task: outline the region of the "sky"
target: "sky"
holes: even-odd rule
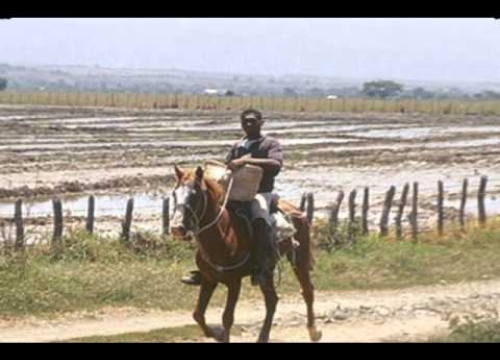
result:
[[[82,65],[121,68],[179,69],[240,74],[281,75],[299,74],[358,79],[365,78],[403,79],[433,81],[449,81],[500,82],[500,21],[492,18],[388,18],[191,18],[57,18],[51,19],[31,18],[0,20],[0,63],[31,65]]]

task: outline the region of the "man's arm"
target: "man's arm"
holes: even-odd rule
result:
[[[273,172],[274,173],[278,173],[281,168],[281,164],[278,160],[274,159],[263,159],[247,157],[243,157],[241,158],[232,160],[228,163],[228,167],[232,170],[244,165],[248,164],[261,167],[265,171]]]
[[[238,142],[236,142],[229,151],[226,156],[225,160],[225,164],[228,165],[236,156],[236,151],[238,144]]]
[[[243,157],[229,161],[227,165],[231,170],[235,169],[246,164],[248,164],[261,167],[266,173],[270,173],[275,176],[280,172],[283,162],[283,155],[282,148],[280,144],[277,140],[273,140],[270,145],[268,152],[268,158],[252,158],[248,156]]]

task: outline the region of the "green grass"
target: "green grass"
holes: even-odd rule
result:
[[[429,337],[428,342],[445,343],[500,343],[500,323],[497,312],[491,312],[483,315],[468,315],[462,318],[458,317],[455,317],[450,320],[450,332],[446,335]]]
[[[188,269],[193,267],[192,255],[194,250],[187,244],[151,236],[140,241],[136,239],[133,246],[126,245],[115,240],[86,236],[80,233],[70,241],[66,240],[64,248],[59,251],[42,246],[28,250],[25,257],[13,257],[3,256],[0,261],[0,313],[5,315],[42,314],[63,312],[86,309],[93,310],[106,306],[133,306],[141,308],[150,307],[168,310],[179,308],[190,308],[195,301],[195,292],[180,284],[180,278]]]
[[[126,342],[143,343],[148,343],[152,342],[156,343],[167,342],[192,342],[199,341],[200,337],[204,337],[203,333],[198,325],[189,325],[181,327],[163,329],[159,329],[147,332],[138,332],[107,336],[95,336],[71,339],[63,342],[72,343],[122,343]],[[231,333],[235,335],[241,335],[241,328],[236,325],[231,329]]]
[[[116,240],[90,236],[80,232],[69,233],[62,248],[57,251],[46,246],[29,247],[24,255],[0,254],[0,314],[6,316],[27,315],[50,316],[60,313],[82,310],[95,310],[108,306],[127,306],[168,310],[181,309],[192,310],[196,301],[198,289],[180,284],[180,278],[194,267],[194,245],[144,233],[136,236],[129,246]],[[320,225],[314,233],[316,266],[313,275],[313,281],[317,290],[342,290],[386,289],[438,283],[443,280],[449,283],[500,277],[500,263],[497,258],[500,251],[500,226],[492,218],[486,227],[481,229],[471,227],[466,234],[454,229],[441,238],[432,233],[422,236],[417,244],[407,240],[401,242],[389,237],[382,240],[376,236],[358,237],[354,245],[348,246],[344,241],[340,247],[329,246],[328,228]],[[279,294],[299,294],[299,287],[288,264],[282,262],[279,273],[278,290]],[[241,299],[261,298],[260,292],[245,279]],[[216,291],[210,306],[222,306],[225,298],[225,289],[222,285]]]
[[[69,343],[150,343],[157,343],[166,342],[170,343],[175,342],[199,342],[200,337],[201,338],[205,336],[198,325],[186,325],[186,326],[153,330],[148,332],[136,332],[105,336],[94,336],[70,339],[62,342]],[[231,329],[231,335],[241,336],[242,332],[242,328],[238,325],[234,325]]]
[[[442,280],[448,282],[469,281],[482,279],[486,276],[491,277],[500,277],[500,264],[497,257],[500,252],[500,228],[493,218],[489,225],[482,228],[477,228],[470,225],[467,234],[457,229],[452,229],[445,235],[440,237],[433,232],[420,236],[417,243],[407,239],[399,241],[390,236],[382,239],[376,235],[357,238],[354,246],[346,246],[345,229],[341,231],[340,243],[344,246],[331,248],[325,245],[330,243],[328,228],[323,228],[316,237],[322,240],[318,245],[330,250],[317,252],[317,263],[315,272],[320,275],[315,277],[316,288],[327,290],[331,289],[340,290],[397,288],[415,285],[428,285],[437,283]]]

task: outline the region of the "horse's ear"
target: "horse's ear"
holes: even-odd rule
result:
[[[204,171],[200,166],[198,166],[195,173],[196,177],[196,181],[200,183],[201,183],[202,179],[203,179]]]
[[[175,173],[177,180],[181,180],[184,176],[184,174],[183,170],[182,170],[176,165],[174,165]]]

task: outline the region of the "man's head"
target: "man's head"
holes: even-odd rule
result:
[[[247,109],[241,113],[240,118],[242,127],[246,134],[250,138],[260,136],[260,131],[264,121],[262,118],[262,114],[260,111],[253,109]]]

